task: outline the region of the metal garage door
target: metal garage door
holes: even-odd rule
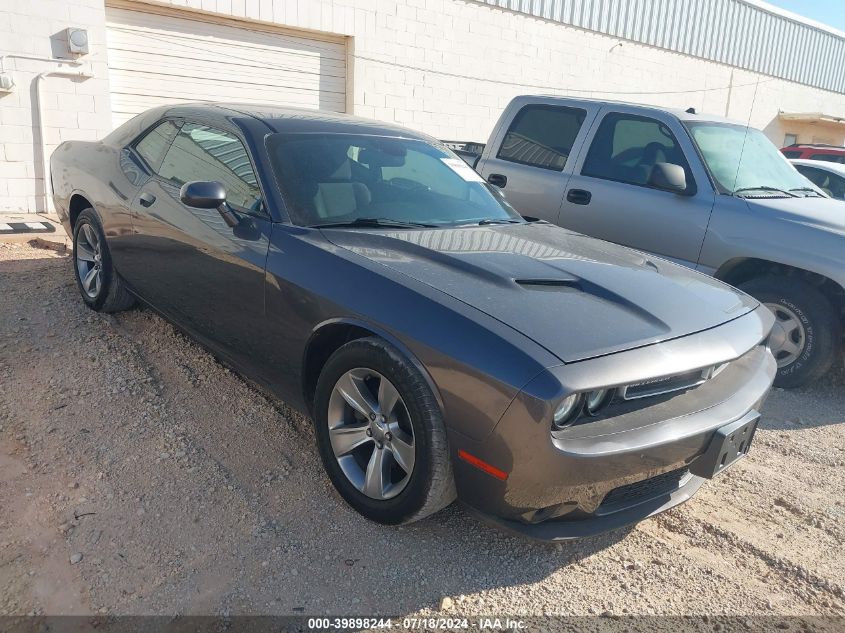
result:
[[[218,101],[266,103],[314,108],[343,112],[345,108],[346,52],[345,39],[297,32],[169,9],[129,10],[120,5],[106,7],[109,75],[114,126],[119,125],[136,114],[154,106],[180,101]]]

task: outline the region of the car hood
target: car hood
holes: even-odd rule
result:
[[[830,198],[796,197],[784,198],[772,198],[759,197],[745,199],[749,207],[761,209],[768,214],[776,214],[777,218],[784,221],[813,227],[845,235],[845,202]]]
[[[757,301],[707,276],[657,258],[544,223],[424,230],[365,230],[323,229],[323,233],[332,243],[437,289],[501,321],[540,344],[566,363],[642,346],[712,328],[755,309]]]

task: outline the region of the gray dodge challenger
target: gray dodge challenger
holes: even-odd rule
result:
[[[748,451],[777,366],[766,344],[774,317],[752,298],[720,282],[658,258],[600,241],[516,213],[502,194],[435,139],[390,125],[322,112],[231,104],[165,106],[140,114],[98,142],[69,141],[61,144],[50,158],[55,205],[74,245],[73,268],[82,300],[95,311],[116,312],[143,301],[258,386],[311,416],[324,468],[339,494],[364,517],[386,524],[408,523],[438,511],[457,497],[481,518],[518,533],[549,540],[576,538],[630,524],[681,503]]]

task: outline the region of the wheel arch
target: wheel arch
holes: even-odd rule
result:
[[[444,412],[444,404],[440,393],[430,374],[423,364],[411,350],[396,337],[380,327],[361,320],[349,318],[334,318],[320,323],[312,331],[303,351],[301,377],[303,398],[308,411],[313,414],[313,402],[318,378],[323,367],[331,355],[343,345],[353,340],[371,337],[380,338],[396,348],[411,362],[424,378],[432,391],[440,409]]]
[[[79,191],[74,191],[71,195],[68,202],[68,219],[72,234],[77,220],[82,211],[88,208],[94,209],[99,218],[99,214],[87,195],[83,192]]]
[[[755,278],[768,275],[781,276],[797,279],[817,288],[831,303],[835,307],[841,318],[845,315],[845,290],[841,285],[824,275],[801,268],[769,260],[758,258],[743,258],[731,259],[723,264],[714,274],[715,278],[735,286],[739,286]]]

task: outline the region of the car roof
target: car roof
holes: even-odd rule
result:
[[[624,106],[639,109],[645,112],[666,112],[676,116],[679,120],[722,123],[747,127],[747,124],[716,115],[704,113],[691,112],[678,108],[674,108],[616,100],[574,97],[557,95],[538,95],[520,95],[517,99],[529,101],[533,99],[542,99],[546,101],[559,101],[563,103],[572,102],[584,102],[593,103],[597,105]]]
[[[431,136],[395,125],[345,114],[321,110],[264,104],[227,103],[190,103],[174,105],[167,110],[170,116],[184,116],[210,114],[231,118],[235,113],[261,121],[273,131],[281,133],[306,133],[310,132],[364,134],[399,137],[429,141],[436,141]]]
[[[793,144],[782,149],[798,149],[819,150],[832,153],[845,153],[845,147],[827,144]]]
[[[835,163],[829,161],[805,159],[790,159],[790,162],[797,165],[812,167],[824,170],[845,177],[845,164]]]

